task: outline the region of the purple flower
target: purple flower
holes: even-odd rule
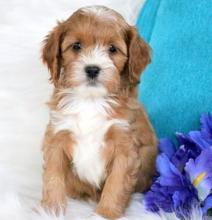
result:
[[[157,166],[158,176],[149,191],[145,195],[144,200],[146,209],[157,213],[161,209],[167,212],[175,212],[178,217],[184,219],[185,215],[189,217],[192,207],[202,207],[203,214],[206,215],[209,209],[212,208],[212,115],[209,113],[202,115],[200,120],[201,124],[201,131],[192,131],[186,135],[179,133],[175,133],[178,141],[179,147],[176,147],[176,145],[168,139],[160,139],[159,145],[160,155],[158,156],[156,166]]]
[[[193,205],[197,203],[197,196],[196,191],[188,179],[184,176],[182,174],[170,161],[168,157],[163,153],[157,157],[157,168],[159,175],[160,175],[156,181],[152,186],[149,192],[146,193],[145,198],[145,205],[147,210],[154,211],[159,211],[159,209],[169,212],[175,211],[178,216],[180,217],[189,215],[190,210]]]
[[[210,193],[212,189],[212,147],[202,151],[200,155],[195,159],[190,159],[186,165],[185,168],[185,170],[194,186],[197,190],[199,199],[203,202]]]
[[[190,143],[190,139],[183,135],[178,133],[178,138],[181,139],[184,144],[177,148],[174,144],[174,143],[169,140],[164,138],[159,140],[159,149],[161,153],[165,153],[172,163],[182,172],[187,161],[191,158],[195,158],[200,154],[201,150],[201,149],[192,142],[192,144]]]

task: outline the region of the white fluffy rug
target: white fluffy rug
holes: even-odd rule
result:
[[[130,23],[134,23],[136,17],[143,2],[142,0],[62,0],[32,0],[28,1],[24,0],[2,0],[0,3],[0,42],[1,46],[0,55],[0,149],[0,220],[43,220],[58,219],[62,220],[103,219],[93,213],[95,204],[70,200],[66,216],[61,216],[57,218],[54,216],[50,216],[41,210],[41,215],[34,213],[33,208],[37,206],[41,197],[41,174],[42,156],[40,150],[41,141],[48,118],[48,113],[45,103],[48,99],[50,95],[51,87],[48,82],[48,74],[46,68],[43,67],[40,60],[40,51],[41,41],[47,33],[56,23],[56,19],[65,19],[77,8],[85,5],[102,4],[112,7],[121,12]],[[145,212],[143,206],[140,202],[142,200],[141,195],[138,194],[133,197],[131,204],[122,220],[138,220],[136,219],[150,220],[169,219],[171,220],[178,219],[173,215],[166,216],[162,214],[160,216]],[[192,219],[201,219],[197,212]]]

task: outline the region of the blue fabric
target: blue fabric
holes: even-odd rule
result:
[[[141,77],[141,82],[139,92],[139,98],[144,105],[147,111],[159,137],[173,137],[173,134],[177,131],[186,133],[190,130],[194,130],[198,128],[198,121],[199,117],[202,112],[212,112],[212,0],[147,0],[143,9],[138,19],[137,26],[141,35],[148,41],[152,48],[153,52],[152,62]]]

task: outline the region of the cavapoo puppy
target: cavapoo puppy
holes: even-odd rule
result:
[[[47,65],[51,75],[50,79],[54,86],[54,91],[49,103],[50,113],[50,120],[45,135],[43,146],[44,160],[43,191],[42,206],[47,209],[58,213],[65,210],[67,196],[74,198],[89,198],[97,202],[96,213],[111,219],[115,219],[123,214],[133,192],[143,192],[150,187],[155,170],[155,160],[157,153],[157,141],[152,127],[144,110],[137,100],[137,91],[140,75],[150,61],[150,48],[138,35],[136,28],[126,23],[122,16],[113,10],[102,6],[94,6],[79,9],[65,21],[58,24],[45,39],[42,54],[43,62]]]

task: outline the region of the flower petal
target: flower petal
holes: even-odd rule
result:
[[[189,136],[191,140],[195,143],[202,149],[208,148],[212,145],[204,139],[201,133],[202,132],[196,131],[191,131],[190,133],[189,131]]]
[[[192,158],[196,156],[196,152],[195,154],[190,148],[186,147],[183,144],[176,152],[171,159],[171,162],[175,165],[178,170],[182,172],[184,168],[185,165],[189,159],[190,158]]]
[[[204,138],[208,139],[212,141],[212,115],[209,113],[206,113],[202,114],[200,119],[201,125],[201,132]]]
[[[170,158],[171,158],[175,152],[176,151],[176,147],[173,142],[172,143],[169,139],[165,138],[161,138],[163,139],[160,139],[159,144],[159,148],[160,152],[165,153],[169,159]]]
[[[161,176],[162,175],[166,177],[170,177],[170,178],[174,176],[172,175],[179,175],[180,177],[180,173],[178,169],[172,164],[167,156],[163,153],[161,154],[157,157],[156,164],[157,169]]]
[[[204,214],[207,214],[207,211],[212,208],[212,195],[211,195],[207,197],[203,204],[203,208],[202,209]]]
[[[185,171],[188,175],[191,181],[197,190],[198,192],[199,199],[202,201],[209,195],[212,189],[212,148],[206,148],[206,149],[202,151],[200,155],[194,160],[195,159],[190,159],[187,163],[185,167]]]

